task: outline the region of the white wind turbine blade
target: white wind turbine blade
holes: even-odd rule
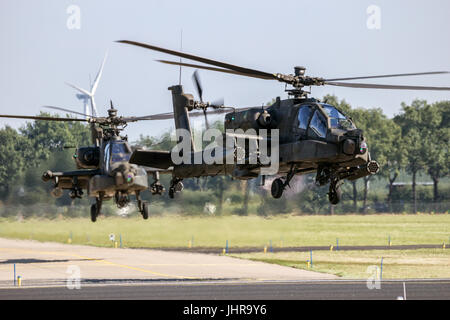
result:
[[[102,64],[97,75],[91,88],[91,94],[92,96],[95,95],[96,90],[101,77],[106,60],[108,53],[109,52],[106,52],[104,58],[102,62]]]
[[[95,102],[94,97],[96,91],[101,77],[106,60],[108,53],[108,51],[107,51],[102,62],[102,64],[97,75],[91,88],[90,98],[91,102],[92,114],[95,116],[97,116],[97,111]]]
[[[75,89],[85,95],[85,98],[83,99],[84,107],[84,113],[88,115],[92,115],[91,114],[89,110],[89,106],[88,99],[91,100],[92,100],[92,98],[91,93],[86,90],[79,87],[70,83],[65,82],[67,83],[65,84]],[[86,117],[87,120],[90,117]]]
[[[82,99],[84,100],[84,106],[85,108],[84,113],[93,116],[97,117],[97,111],[95,102],[94,97],[96,91],[101,77],[106,60],[108,53],[109,52],[106,52],[100,68],[95,79],[93,84],[91,86],[91,90],[90,92],[75,85],[66,82],[66,86],[67,85],[75,89],[80,92],[86,96],[86,99]],[[91,111],[89,112],[88,102],[87,99],[91,100],[90,101],[91,107]]]
[[[90,97],[91,95],[91,93],[86,90],[79,87],[70,83],[66,82],[65,83],[65,84],[73,88]]]

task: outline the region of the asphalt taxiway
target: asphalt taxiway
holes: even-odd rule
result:
[[[142,299],[149,300],[257,300],[408,300],[450,300],[450,280],[414,280],[382,281],[379,289],[369,289],[365,281],[344,280],[306,281],[229,281],[165,282],[157,282],[151,283],[143,281],[115,283],[114,285],[93,285],[86,282],[82,283],[80,289],[69,289],[63,286],[0,289],[0,299],[5,300],[9,299],[20,300],[34,299],[47,300],[75,300],[127,299],[136,300]]]

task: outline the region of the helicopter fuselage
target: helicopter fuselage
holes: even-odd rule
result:
[[[333,106],[321,103],[314,99],[289,99],[283,100],[277,99],[273,105],[268,107],[256,107],[237,112],[226,113],[224,126],[226,131],[239,130],[246,132],[252,131],[258,133],[260,129],[279,130],[279,166],[278,173],[282,174],[291,171],[294,164],[298,173],[316,172],[319,167],[342,168],[358,168],[370,162],[369,152],[362,131],[356,128],[352,121],[341,112]],[[195,163],[194,159],[203,159],[204,150],[192,153],[190,163],[174,165],[173,174],[180,178],[196,177],[223,174],[229,174],[238,179],[249,179],[257,177],[260,173],[261,166],[257,165],[230,163],[211,164],[201,163]],[[166,168],[173,165],[170,159],[170,152],[150,151],[149,156],[138,159],[138,154],[133,154],[132,163],[144,164],[138,160],[149,159],[152,152],[152,162],[147,164],[158,168],[158,164],[165,164]],[[224,150],[224,157],[230,152],[235,150]],[[363,170],[367,175],[374,172]],[[346,178],[353,177],[350,173]],[[164,159],[160,159],[164,155]]]
[[[148,189],[148,180],[146,170],[128,162],[132,152],[130,147],[126,141],[117,137],[113,137],[103,143],[100,152],[100,174],[93,176],[89,183],[88,189],[89,191],[89,196],[94,197],[101,195],[105,198],[110,198],[114,196],[119,192],[125,194],[130,194]]]
[[[100,212],[103,200],[113,199],[119,208],[125,207],[130,201],[130,195],[135,194],[139,210],[146,220],[148,216],[148,204],[140,199],[140,192],[149,189],[147,170],[129,162],[132,150],[127,141],[127,137],[122,137],[117,133],[121,130],[120,126],[126,125],[126,121],[116,117],[117,110],[110,108],[109,117],[102,120],[98,127],[91,123],[91,128],[94,146],[78,147],[73,157],[79,170],[62,172],[45,172],[42,177],[44,181],[52,180],[54,184],[52,195],[57,197],[62,196],[64,189],[69,189],[71,199],[82,198],[83,190],[87,190],[88,196],[96,198],[96,203],[91,206],[91,220],[95,222]],[[160,194],[159,184],[155,183],[152,190]],[[156,176],[156,172],[151,172]]]
[[[145,170],[128,162],[131,153],[131,149],[126,141],[118,139],[112,139],[104,142],[101,147],[92,146],[78,148],[74,157],[78,170],[66,172],[53,172],[47,171],[44,175],[44,180],[53,179],[55,183],[55,188],[64,189],[71,189],[75,187],[82,189],[87,189],[89,197],[101,197],[104,199],[112,198],[118,192],[125,194],[131,194],[148,189],[148,178]]]
[[[228,113],[225,117],[225,129],[253,129],[257,130],[264,129],[279,129],[279,173],[288,173],[294,164],[298,173],[305,173],[315,171],[321,166],[353,168],[365,165],[370,161],[367,145],[361,130],[357,129],[353,122],[334,106],[322,103],[314,99],[291,99],[281,100],[277,98],[275,103],[267,108],[258,107],[238,112]]]
[[[371,161],[367,145],[362,130],[356,128],[353,122],[334,106],[322,103],[315,99],[295,98],[282,100],[278,98],[271,106],[250,108],[244,110],[230,112],[225,115],[224,132],[221,146],[215,151],[205,149],[197,152],[192,147],[185,147],[181,150],[171,151],[136,150],[130,158],[130,163],[164,169],[172,167],[172,180],[169,192],[173,196],[182,179],[205,176],[230,175],[234,178],[244,180],[256,178],[261,175],[286,175],[283,182],[279,178],[272,194],[275,198],[280,197],[282,192],[294,175],[316,172],[316,183],[320,185],[330,182],[330,194],[339,194],[339,181],[344,179],[353,180],[375,173],[380,169],[376,161]],[[192,140],[188,112],[195,104],[191,94],[184,94],[181,85],[168,88],[172,91],[176,129],[188,133],[179,140],[179,145]],[[260,160],[264,150],[261,146],[262,141],[270,145],[271,161],[276,161],[274,172],[267,174],[266,167],[272,167],[273,163],[266,165]],[[227,141],[230,137],[247,141],[242,145],[235,144],[230,148]],[[222,161],[212,163],[205,160],[210,153]],[[172,158],[181,153],[186,161],[179,163]],[[336,204],[340,195],[330,197],[330,201]],[[250,141],[256,142],[256,148],[250,149]],[[267,134],[265,138],[259,135],[263,128]],[[272,147],[275,143],[276,157],[273,157]],[[245,151],[243,156],[237,157],[241,151]],[[231,158],[231,162],[222,160]],[[256,157],[256,162],[249,162]]]

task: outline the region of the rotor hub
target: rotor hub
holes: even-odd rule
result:
[[[304,76],[306,69],[305,67],[301,66],[298,66],[294,67],[294,70],[295,76]]]
[[[117,109],[114,109],[113,107],[107,110],[108,111],[108,115],[110,118],[114,118],[117,117]]]

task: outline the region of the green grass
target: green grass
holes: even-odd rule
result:
[[[377,266],[381,271],[381,257],[383,260],[382,279],[388,279],[411,278],[450,278],[450,249],[421,249],[417,250],[384,250],[362,251],[319,251],[313,252],[313,267],[308,269],[307,262],[310,258],[310,252],[253,253],[251,254],[237,254],[231,255],[240,258],[278,264],[291,267],[333,274],[344,278],[357,279],[367,279],[370,277],[374,280]]]
[[[94,224],[88,218],[60,219],[51,220],[34,218],[20,221],[9,219],[0,219],[0,237],[37,240],[67,243],[70,237],[72,244],[83,244],[99,246],[113,246],[108,235],[114,232],[117,242],[121,234],[124,247],[188,247],[189,242],[193,240],[193,246],[200,246],[224,248],[227,239],[230,247],[261,246],[261,253],[235,254],[236,257],[274,263],[291,267],[306,269],[309,252],[297,252],[263,253],[263,247],[268,245],[271,240],[273,247],[335,245],[338,238],[340,245],[387,245],[389,235],[393,245],[410,244],[437,244],[448,243],[450,239],[450,214],[393,215],[301,216],[281,216],[265,218],[256,216],[190,217],[181,217],[172,215],[152,217],[143,221],[139,216],[99,218]],[[422,249],[418,250],[330,251],[313,251],[313,270],[337,275],[346,278],[367,279],[371,274],[367,272],[368,266],[379,266],[383,256],[383,279],[408,278],[450,278],[450,249]]]
[[[224,247],[227,239],[230,247],[249,246],[266,246],[271,240],[273,246],[283,246],[334,245],[339,238],[339,245],[387,245],[389,235],[393,245],[408,244],[435,244],[448,243],[450,236],[450,215],[424,215],[377,215],[313,216],[282,216],[267,218],[255,216],[193,217],[159,216],[143,220],[137,216],[124,218],[120,217],[100,218],[95,224],[87,218],[44,220],[46,219],[27,219],[20,221],[0,218],[0,237],[60,242],[66,243],[71,234],[73,244],[87,244],[101,246],[110,246],[109,233],[115,233],[117,240],[121,234],[125,247],[173,247],[188,246],[188,242],[193,238],[195,246]]]

